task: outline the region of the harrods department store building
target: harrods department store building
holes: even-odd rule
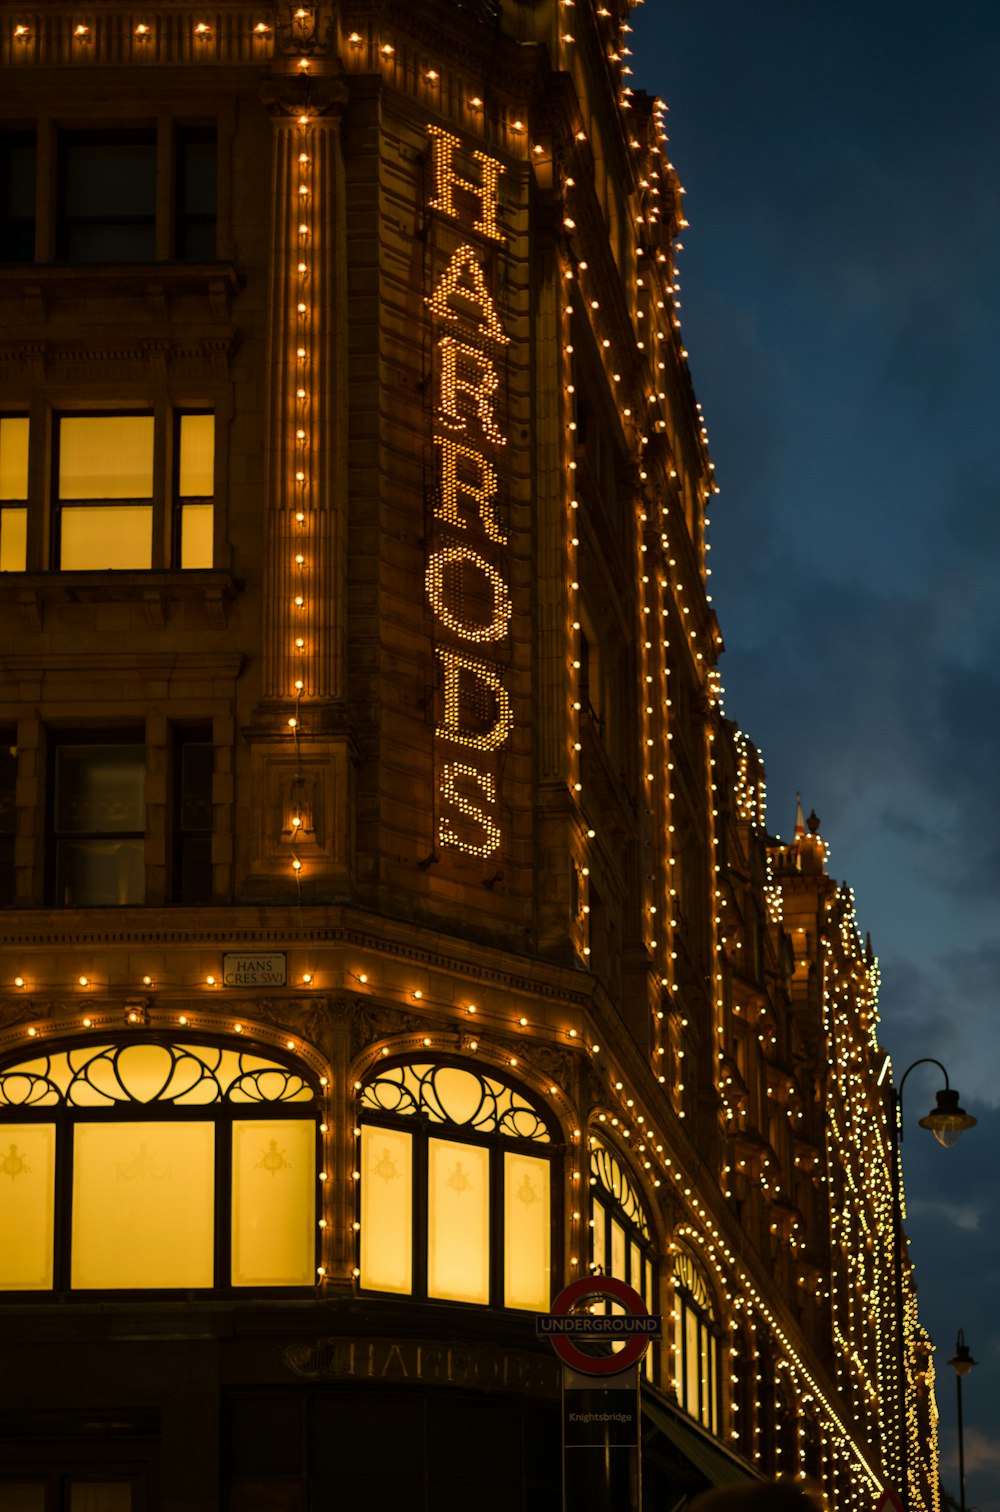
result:
[[[914,1511],[937,1509],[934,1375],[908,1272],[896,1307],[887,1110],[877,1083],[877,969],[815,831],[781,845],[765,832],[761,757],[720,706],[720,631],[706,591],[705,531],[714,475],[682,345],[676,265],[684,209],[657,102],[630,89],[626,0],[347,0],[297,8],[223,0],[77,6],[0,4],[0,1512],[301,1512],[350,1506],[553,1512],[560,1504],[559,1372],[533,1321],[566,1283],[592,1270],[627,1280],[666,1321],[643,1367],[643,1505],[676,1512],[700,1489],[781,1472],[819,1480],[840,1512],[873,1508],[909,1437]]]

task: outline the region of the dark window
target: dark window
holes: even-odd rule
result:
[[[14,854],[16,827],[16,801],[17,749],[12,732],[0,732],[0,906],[8,906],[14,902],[16,894],[14,864]]]
[[[175,824],[174,893],[175,901],[182,904],[204,904],[212,901],[212,872],[211,843],[213,822],[212,787],[214,753],[210,728],[177,730],[175,737]]]
[[[118,263],[154,261],[156,251],[156,137],[154,131],[76,131],[63,133],[60,142],[58,257],[72,263]]]
[[[178,131],[176,142],[177,183],[175,253],[177,259],[189,261],[210,261],[216,258],[216,145],[214,128],[183,128]]]
[[[145,746],[133,735],[110,743],[60,743],[54,749],[52,804],[52,846],[54,865],[54,904],[63,907],[136,905],[144,902],[145,772]]]
[[[0,137],[0,263],[24,263],[33,261],[35,249],[35,146],[33,135],[26,133],[11,133]]]
[[[142,1504],[140,1487],[134,1479],[102,1477],[98,1475],[84,1477],[51,1474],[39,1479],[0,1479],[0,1512],[136,1512]]]

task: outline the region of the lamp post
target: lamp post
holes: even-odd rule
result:
[[[950,1087],[947,1071],[940,1062],[932,1058],[921,1058],[912,1063],[903,1074],[897,1086],[890,1084],[892,1108],[891,1128],[894,1241],[896,1250],[895,1283],[897,1322],[899,1338],[899,1400],[900,1422],[899,1470],[903,1503],[908,1510],[911,1505],[907,1416],[907,1358],[903,1278],[905,1253],[903,1230],[900,1148],[903,1137],[903,1090],[907,1077],[918,1065],[931,1064],[936,1065],[944,1077],[944,1088],[936,1093],[936,1106],[919,1121],[920,1126],[929,1130],[944,1148],[951,1148],[962,1132],[975,1126],[978,1121],[959,1106],[959,1093]]]
[[[955,1356],[947,1363],[955,1370],[957,1390],[957,1424],[958,1432],[960,1503],[961,1512],[966,1512],[965,1492],[964,1439],[962,1401],[962,1380],[971,1370],[977,1362],[972,1358],[970,1350],[964,1340],[964,1331],[960,1329],[957,1336]]]

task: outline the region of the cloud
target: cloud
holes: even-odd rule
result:
[[[911,1200],[907,1206],[908,1215],[912,1218],[938,1218],[960,1229],[976,1232],[982,1229],[984,1213],[982,1208],[975,1205],[950,1203],[943,1201]]]

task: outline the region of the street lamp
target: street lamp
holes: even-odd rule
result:
[[[947,1363],[955,1370],[957,1389],[957,1415],[960,1487],[960,1507],[962,1512],[966,1510],[965,1495],[964,1440],[962,1402],[962,1380],[977,1363],[971,1356],[970,1348],[964,1343],[964,1331],[959,1329],[957,1337],[955,1356]]]
[[[907,1077],[918,1065],[935,1064],[944,1076],[944,1088],[936,1093],[936,1106],[919,1121],[920,1126],[929,1130],[944,1148],[951,1148],[964,1131],[975,1126],[978,1121],[959,1106],[959,1093],[950,1087],[947,1071],[940,1062],[932,1058],[921,1058],[912,1063],[903,1074],[897,1087],[890,1084],[892,1107],[891,1129],[894,1238],[896,1252],[895,1285],[899,1350],[900,1472],[904,1504],[908,1509],[911,1505],[907,1417],[907,1375],[903,1277],[904,1261],[900,1148],[903,1137],[903,1090]]]

